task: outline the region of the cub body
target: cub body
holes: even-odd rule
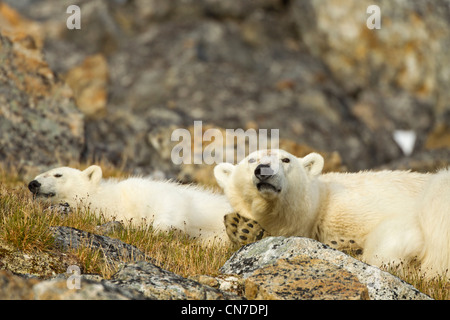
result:
[[[29,189],[36,197],[45,198],[53,204],[66,203],[73,207],[82,205],[110,217],[114,217],[118,219],[132,219],[139,221],[144,218],[156,228],[162,230],[173,228],[181,230],[193,237],[198,237],[205,240],[227,240],[222,218],[232,210],[226,197],[198,187],[183,185],[167,181],[157,181],[149,179],[134,177],[120,181],[115,179],[102,179],[102,169],[97,166],[92,166],[82,171],[67,167],[56,168],[39,175],[29,183]]]

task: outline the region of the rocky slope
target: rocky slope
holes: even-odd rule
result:
[[[1,26],[11,38],[18,38],[17,34],[27,34],[22,43],[35,39],[36,50],[41,49],[50,70],[43,68],[33,77],[34,92],[44,97],[52,95],[53,102],[41,99],[34,110],[25,90],[20,92],[21,98],[4,98],[4,107],[19,109],[19,117],[14,122],[10,111],[3,113],[8,122],[1,126],[2,136],[9,146],[2,154],[38,165],[70,159],[92,161],[104,158],[116,164],[125,161],[130,170],[148,173],[157,169],[169,177],[175,177],[181,169],[164,159],[153,143],[155,134],[173,126],[187,128],[200,119],[206,125],[222,128],[256,128],[279,129],[281,138],[325,152],[338,151],[346,168],[353,170],[374,168],[404,158],[403,153],[392,137],[395,130],[413,130],[417,137],[413,155],[435,149],[448,150],[449,144],[447,68],[449,38],[447,0],[419,2],[408,6],[401,1],[380,1],[382,20],[381,29],[369,30],[366,25],[368,1],[291,1],[265,0],[232,3],[207,0],[185,1],[117,1],[95,0],[61,1],[3,0]],[[82,8],[82,30],[67,30],[67,8],[72,3]],[[38,82],[53,78],[52,71],[55,79],[65,79],[72,89],[74,95],[50,88],[52,84],[43,85]],[[33,134],[24,131],[22,118],[29,119]],[[6,92],[18,85],[10,81],[2,85]],[[14,52],[6,45],[1,48],[5,57]],[[48,159],[46,151],[60,154],[59,158]],[[166,134],[159,139],[170,143],[170,135]],[[85,115],[84,123],[74,105]],[[22,15],[11,14],[13,6]],[[61,98],[52,94],[56,91],[61,92]],[[16,72],[12,63],[6,66]],[[448,164],[448,152],[443,157]]]
[[[37,164],[44,165],[53,165],[55,161],[68,162],[78,158],[84,147],[84,124],[83,115],[78,109],[73,100],[72,90],[61,78],[50,69],[35,41],[31,36],[10,35],[6,32],[0,32],[0,162],[13,164],[17,167],[32,167]]]

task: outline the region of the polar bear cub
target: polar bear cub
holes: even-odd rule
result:
[[[450,266],[450,171],[444,170],[434,174],[424,174],[405,171],[392,171],[320,174],[325,161],[319,154],[312,153],[302,158],[298,158],[282,150],[261,150],[251,154],[236,165],[225,163],[217,165],[214,171],[216,179],[224,191],[235,211],[247,219],[255,219],[268,234],[276,236],[302,236],[312,238],[339,249],[363,249],[363,260],[376,265],[416,260],[420,263],[428,276],[446,273]],[[239,220],[234,213],[234,221],[226,222],[227,229],[237,226]],[[245,240],[249,232],[249,228],[243,229],[246,234],[240,236]]]
[[[121,181],[114,179],[102,179],[102,170],[99,166],[93,165],[83,171],[67,167],[60,167],[41,174],[28,184],[29,190],[38,198],[47,199],[51,204],[67,203],[72,207],[84,205],[97,212],[120,219],[133,219],[140,221],[143,217],[156,228],[163,230],[174,228],[181,230],[191,236],[207,241],[215,239],[228,241],[223,224],[224,215],[232,212],[231,206],[225,196],[192,186],[180,185],[174,182],[154,180],[134,177]]]

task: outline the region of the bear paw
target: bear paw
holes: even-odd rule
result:
[[[230,240],[234,246],[240,247],[247,244],[260,240],[265,237],[270,236],[269,233],[262,228],[257,221],[242,216],[236,212],[229,214],[225,215],[224,222],[227,234]]]

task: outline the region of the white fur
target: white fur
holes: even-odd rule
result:
[[[47,198],[52,204],[67,203],[71,206],[85,205],[99,213],[119,219],[132,219],[139,221],[144,218],[155,227],[161,230],[176,228],[185,232],[192,237],[197,237],[207,241],[215,239],[228,241],[225,231],[223,221],[224,215],[233,212],[225,196],[196,187],[183,185],[167,181],[156,181],[148,179],[134,177],[121,181],[114,179],[103,180],[101,167],[92,166],[82,171],[67,167],[56,168],[37,176],[35,180],[41,184],[37,196],[55,195]]]
[[[314,152],[303,158],[298,158],[282,150],[264,150],[251,154],[235,166],[228,164],[219,164],[215,169],[215,176],[236,211],[243,215],[256,220],[272,235],[299,236],[314,238],[324,243],[353,241],[356,246],[363,248],[363,259],[369,263],[379,265],[417,259],[428,276],[445,273],[450,267],[450,171],[442,170],[435,174],[424,174],[405,171],[392,171],[320,174],[323,167],[323,158]],[[267,180],[276,188],[258,190],[256,186],[259,181],[255,176],[255,170],[260,163],[268,163],[277,169],[275,174]],[[287,158],[291,161],[287,163],[280,160]]]

